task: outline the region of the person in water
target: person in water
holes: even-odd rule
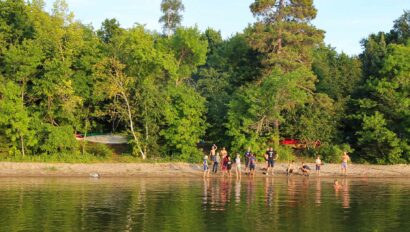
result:
[[[318,176],[320,176],[320,173],[322,162],[319,155],[318,157],[317,155],[316,161],[315,159],[315,164],[316,168],[315,166],[316,174]]]
[[[271,173],[273,176],[274,172],[274,166],[276,159],[277,161],[278,156],[277,152],[272,149],[274,148],[270,147],[269,148],[266,153],[267,160],[268,164],[267,166],[266,175],[270,174],[269,173],[269,170],[271,170]]]
[[[204,169],[203,177],[206,178],[204,177],[209,177],[209,173],[210,169],[209,171],[208,161],[208,157],[206,154],[203,159],[203,171]]]
[[[240,156],[237,152],[235,160],[236,167],[235,171],[236,169],[236,177],[239,178],[237,177],[241,178],[241,165]]]
[[[335,190],[338,190],[343,188],[344,187],[340,184],[339,183],[337,179],[334,180],[334,185],[333,186]]]
[[[350,158],[348,154],[346,153],[348,152],[344,152],[342,156],[342,158],[341,171],[342,175],[347,175],[347,166],[349,160],[350,162]]]

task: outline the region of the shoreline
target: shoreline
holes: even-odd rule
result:
[[[98,173],[100,177],[126,177],[161,178],[203,178],[202,164],[178,163],[93,163],[89,164],[79,163],[37,163],[15,162],[0,162],[0,177],[88,177],[92,174]],[[349,164],[346,177],[351,178],[399,178],[410,177],[410,165],[403,164],[391,165]],[[287,177],[285,171],[288,163],[276,163],[274,170],[275,175],[264,175],[261,169],[265,164],[259,162],[256,167],[256,173],[255,177]],[[338,178],[343,177],[340,172],[340,164],[327,164],[322,166],[320,177]],[[310,177],[316,177],[313,163],[307,163],[311,168]],[[218,174],[210,173],[210,178],[221,177],[221,172],[218,170]],[[232,169],[232,178],[236,178],[235,173],[235,165]],[[242,168],[242,178],[249,177],[243,173],[244,168]],[[291,176],[302,176],[297,172]]]

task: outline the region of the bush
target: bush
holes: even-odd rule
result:
[[[347,144],[338,145],[322,144],[317,150],[316,148],[317,154],[315,155],[320,155],[322,160],[325,162],[334,163],[340,162],[341,160],[342,153],[345,151],[349,152],[349,153],[353,151],[349,145]]]
[[[70,126],[59,126],[47,125],[45,128],[46,135],[47,135],[43,144],[41,147],[42,151],[48,154],[68,153],[75,152],[78,148],[78,143],[74,136],[74,129]]]
[[[284,162],[288,162],[294,160],[295,160],[295,156],[293,152],[293,149],[289,147],[285,146],[279,146],[278,152],[279,156],[278,160]]]
[[[104,144],[94,143],[87,143],[85,148],[85,152],[89,154],[93,155],[99,158],[110,158],[113,152],[108,146]]]

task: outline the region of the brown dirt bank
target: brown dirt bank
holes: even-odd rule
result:
[[[56,163],[30,163],[8,162],[0,162],[0,177],[23,177],[40,176],[38,177],[51,176],[80,177],[88,177],[92,173],[98,173],[102,177],[179,177],[202,177],[203,172],[201,164],[177,163],[104,163],[82,164]],[[399,177],[410,177],[410,165],[375,165],[349,164],[348,173],[348,177],[378,177],[382,178]],[[340,176],[340,164],[327,164],[322,166],[321,177],[335,177]],[[275,174],[278,176],[285,176],[286,163],[280,163],[275,166]],[[257,176],[264,176],[260,170],[263,164],[257,165]],[[314,169],[314,164],[308,164],[312,169],[311,176],[315,176]],[[220,171],[218,175],[210,174],[213,176],[220,176]],[[233,176],[234,175],[234,166],[233,168]]]

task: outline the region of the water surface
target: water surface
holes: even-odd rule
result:
[[[99,179],[77,178],[0,178],[0,231],[316,231],[410,231],[410,181],[402,179],[338,179],[344,187],[336,191],[333,187],[333,179],[306,178],[295,176],[290,178],[276,177],[250,179],[246,177],[241,180],[216,178],[207,180],[197,179],[171,179],[103,178]]]

